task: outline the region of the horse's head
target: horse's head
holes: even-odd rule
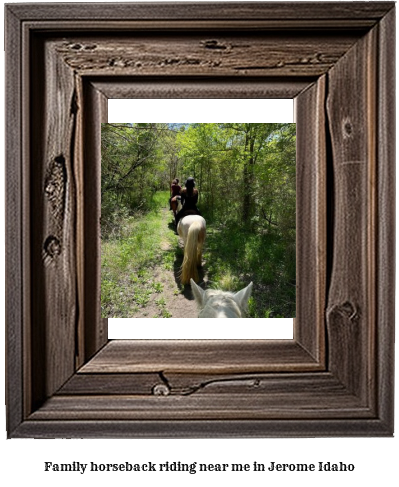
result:
[[[244,317],[248,306],[248,301],[251,295],[253,284],[252,282],[245,288],[235,293],[221,291],[210,289],[205,291],[200,287],[191,278],[191,287],[193,291],[194,297],[199,309],[198,318],[239,318]]]

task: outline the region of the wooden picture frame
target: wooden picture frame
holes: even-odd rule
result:
[[[6,6],[6,137],[7,187],[6,210],[7,425],[9,438],[104,437],[389,436],[393,435],[394,300],[394,167],[395,163],[394,62],[395,11],[393,2],[279,3],[242,3],[180,4],[10,4]],[[99,317],[100,122],[106,121],[106,99],[115,98],[294,98],[296,103],[298,208],[297,215],[297,314],[292,341],[107,341],[106,322]]]

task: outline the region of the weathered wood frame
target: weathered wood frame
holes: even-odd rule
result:
[[[390,2],[299,4],[165,4],[46,4],[6,6],[7,230],[7,416],[9,437],[144,437],[393,435],[394,265],[394,4]],[[107,341],[106,324],[99,316],[99,219],[100,123],[106,120],[106,100],[113,97],[234,98],[292,97],[296,102],[298,139],[297,158],[298,201],[298,284],[297,315],[293,341],[214,342],[210,341]]]

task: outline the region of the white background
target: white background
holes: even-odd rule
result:
[[[243,123],[272,123],[294,122],[294,107],[293,100],[256,99],[244,100],[212,99],[195,99],[181,100],[165,99],[127,100],[115,99],[108,102],[108,122],[121,123],[218,123],[231,121]],[[167,320],[156,318],[142,318],[130,319],[126,317],[117,319],[108,319],[108,338],[113,339],[126,339],[130,338],[145,339],[293,339],[293,318],[257,319],[237,319],[233,320],[213,319],[196,319],[189,328],[186,319],[178,318]]]
[[[86,485],[93,482],[101,486],[117,482],[119,486],[147,485],[151,486],[172,484],[176,486],[202,485],[247,485],[259,486],[272,485],[319,486],[328,487],[362,485],[398,485],[398,438],[384,438],[255,439],[155,440],[6,440],[5,425],[5,409],[0,416],[2,438],[0,442],[1,454],[1,480],[16,485],[28,485],[54,486]],[[161,463],[167,461],[196,462],[205,463],[252,463],[256,461],[262,463],[276,462],[287,463],[345,462],[355,464],[354,473],[258,473],[254,472],[238,473],[199,473],[192,475],[185,473],[118,473],[44,473],[44,462],[49,461],[61,463],[81,462],[114,463],[126,462],[135,463],[151,462]],[[1,51],[1,86],[4,91],[4,53]],[[4,310],[4,265],[2,269],[1,309]],[[4,395],[4,376],[2,363],[0,391]],[[4,256],[4,233],[1,232],[1,249]],[[0,210],[1,224],[4,225],[4,211],[3,206]],[[4,333],[0,333],[2,353],[4,349]],[[1,174],[1,185],[5,178]],[[5,198],[0,198],[1,206]],[[396,418],[399,409],[396,405]],[[4,405],[4,396],[0,402]]]

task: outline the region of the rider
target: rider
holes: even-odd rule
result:
[[[179,178],[178,180],[177,178],[172,181],[171,190],[171,197],[169,198],[169,202],[170,210],[172,210],[171,206],[171,202],[172,198],[180,194],[181,188],[181,187],[179,184]]]
[[[182,209],[177,213],[176,218],[176,227],[178,226],[179,220],[188,214],[196,214],[201,215],[201,214],[197,207],[198,197],[199,194],[197,189],[195,187],[195,181],[193,177],[189,177],[185,183],[185,188],[181,192],[181,197]]]

